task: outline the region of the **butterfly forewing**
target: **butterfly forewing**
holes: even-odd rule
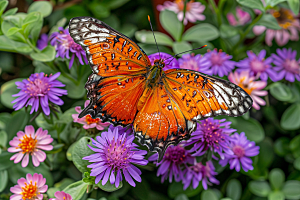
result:
[[[178,97],[182,103],[181,109],[185,112],[186,117],[191,120],[198,120],[219,115],[238,116],[242,115],[250,109],[252,105],[252,99],[243,89],[228,81],[203,74],[196,71],[180,69],[172,69],[165,72],[166,78],[166,85],[170,87],[170,92]]]

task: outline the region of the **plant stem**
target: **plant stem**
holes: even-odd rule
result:
[[[247,28],[245,32],[240,35],[240,39],[239,40],[232,48],[232,52],[234,53],[234,52],[238,46],[242,43],[247,35],[255,24],[261,19],[262,15],[263,14],[261,14],[257,16],[251,23]]]
[[[221,17],[219,10],[219,9],[216,4],[214,0],[209,0],[209,1],[213,8],[215,13],[216,13],[217,17],[217,20],[218,26],[221,26],[222,22]]]

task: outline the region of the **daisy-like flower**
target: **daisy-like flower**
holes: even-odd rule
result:
[[[173,56],[169,54],[162,52],[158,53],[155,53],[148,56],[150,61],[153,66],[155,61],[160,59],[165,60],[165,67],[162,69],[165,70],[176,68],[179,68],[179,64],[177,60],[176,59],[175,57],[173,60]]]
[[[201,21],[205,20],[205,16],[202,14],[206,7],[199,2],[194,2],[193,0],[186,3],[186,9],[184,21],[185,26],[188,22],[188,21],[193,23],[197,21],[197,20]],[[166,1],[165,1],[163,5],[158,5],[157,8],[158,11],[162,11],[166,9],[175,12],[177,15],[177,17],[179,21],[182,21],[184,16],[184,1],[182,0],[175,0],[174,2]]]
[[[80,114],[72,114],[72,118],[74,119],[74,122],[82,124],[84,129],[88,129],[95,128],[99,130],[103,130],[106,127],[110,126],[110,123],[106,122],[104,123],[98,118],[94,119],[90,116],[92,115],[87,115],[81,118],[78,118],[78,115]],[[81,113],[81,111],[82,111],[80,106],[78,106],[74,108],[77,113]],[[87,107],[90,102],[88,99],[87,101],[85,101],[84,107]]]
[[[188,152],[188,151],[184,149],[185,148],[180,145],[176,146],[169,146],[166,151],[162,160],[158,163],[156,163],[156,166],[159,166],[157,173],[157,176],[162,176],[161,178],[161,182],[164,182],[168,177],[169,179],[170,184],[172,181],[173,175],[176,182],[181,181],[184,175],[184,168],[186,168],[188,163],[193,164],[195,160]],[[158,153],[156,153],[149,157],[149,161],[157,161],[158,157]]]
[[[272,53],[273,63],[277,66],[273,68],[275,69],[278,73],[279,71],[277,78],[278,81],[283,79],[284,78],[290,82],[294,82],[295,81],[295,77],[299,82],[300,80],[300,59],[297,60],[296,58],[297,52],[295,49],[293,52],[291,48],[288,49],[284,48],[282,50],[280,49],[276,49],[277,55]]]
[[[289,40],[294,41],[298,41],[299,39],[300,25],[300,21],[298,17],[294,15],[292,11],[288,9],[282,8],[281,7],[278,11],[274,10],[269,11],[276,19],[278,23],[281,28],[280,30],[267,29],[265,26],[259,25],[253,27],[253,33],[257,35],[261,35],[266,30],[266,34],[265,41],[268,46],[272,46],[272,40],[275,38],[276,43],[280,46],[286,45]]]
[[[251,17],[249,13],[244,11],[239,7],[236,7],[236,18],[235,15],[232,13],[228,13],[227,16],[228,22],[233,26],[244,25],[250,21],[251,19]]]
[[[258,55],[257,55],[251,51],[247,51],[248,58],[246,58],[236,63],[236,65],[239,69],[236,70],[239,72],[246,71],[250,71],[250,75],[253,76],[260,77],[261,81],[262,80],[266,82],[269,76],[272,81],[277,81],[277,73],[276,73],[271,65],[272,61],[273,61],[272,57],[269,57],[265,59],[266,54],[266,50],[262,49]]]
[[[232,151],[228,148],[228,144],[229,144],[231,139],[230,134],[236,131],[235,129],[231,129],[230,126],[231,122],[225,122],[226,120],[224,119],[220,120],[216,120],[212,118],[208,118],[204,120],[201,120],[201,124],[198,126],[196,131],[191,134],[191,138],[187,141],[186,146],[193,145],[193,147],[188,151],[194,154],[191,155],[194,156],[201,156],[205,154],[207,150],[210,150],[220,155],[221,159],[224,159],[225,154],[227,154],[231,155]]]
[[[45,34],[42,34],[40,38],[37,42],[37,48],[41,50],[43,50],[46,46],[47,48],[48,42],[48,35],[44,33]]]
[[[73,200],[72,196],[71,195],[66,193],[62,191],[59,191],[55,192],[54,196],[57,198],[51,198],[48,200]]]
[[[17,94],[11,95],[14,97],[19,97],[10,103],[17,103],[12,107],[16,110],[18,110],[29,105],[32,106],[30,113],[31,115],[34,111],[38,111],[40,104],[43,111],[46,115],[50,115],[49,101],[57,105],[63,105],[64,102],[58,96],[67,95],[67,91],[56,87],[62,87],[66,86],[59,81],[55,80],[60,74],[60,72],[53,75],[47,76],[43,72],[39,73],[32,74],[28,79],[25,79],[21,82],[17,82],[15,83],[21,91]]]
[[[40,174],[35,173],[34,175],[28,174],[26,176],[26,180],[25,178],[21,178],[17,180],[18,185],[14,185],[16,186],[10,188],[10,192],[14,193],[11,197],[10,195],[10,200],[42,200],[43,198],[43,194],[41,194],[47,192],[48,186],[44,184],[46,183],[46,179]]]
[[[114,127],[112,124],[108,127],[111,129],[117,128],[118,129],[118,133],[121,134],[131,135],[135,132],[133,130],[133,126],[131,123],[130,125],[126,127],[118,126]]]
[[[259,97],[260,96],[265,96],[269,93],[267,91],[261,90],[267,86],[267,82],[265,81],[254,81],[256,77],[250,76],[248,71],[243,71],[240,73],[239,74],[236,70],[235,72],[230,74],[228,77],[229,80],[233,83],[237,85],[247,92],[251,97],[253,100],[253,104],[252,106],[257,110],[261,109],[260,108],[259,104],[260,105],[264,106],[266,103],[264,100]]]
[[[188,167],[185,171],[186,175],[184,177],[182,181],[184,185],[184,190],[186,190],[192,182],[192,186],[195,190],[197,188],[200,182],[201,181],[202,181],[202,185],[205,190],[207,190],[207,185],[212,185],[212,183],[217,184],[219,184],[219,182],[214,176],[218,174],[215,171],[215,167],[214,167],[212,162],[211,161],[207,161],[205,166],[201,163],[197,163],[194,165]]]
[[[108,132],[102,132],[101,136],[97,136],[95,140],[91,138],[92,142],[95,147],[89,146],[90,149],[96,152],[96,153],[89,156],[83,158],[84,160],[88,160],[95,163],[88,165],[89,168],[92,168],[90,176],[96,176],[95,181],[96,185],[102,179],[102,185],[106,184],[108,180],[117,187],[118,187],[123,178],[122,177],[122,171],[126,181],[132,186],[135,187],[135,183],[133,179],[141,183],[141,171],[135,166],[132,164],[143,165],[147,165],[148,161],[144,159],[144,155],[147,154],[147,151],[137,149],[138,145],[133,143],[134,135],[119,134],[117,128],[113,129],[108,129]]]
[[[236,168],[234,169],[238,172],[239,172],[241,167],[240,168],[240,164],[241,164],[244,171],[246,172],[249,170],[253,170],[252,161],[249,157],[251,157],[255,156],[259,154],[259,146],[255,146],[255,142],[249,141],[245,135],[246,134],[242,132],[241,134],[236,133],[232,136],[232,140],[229,146],[232,150],[234,154],[232,155],[226,155],[225,159],[219,161],[219,164],[223,166],[227,165],[229,162],[230,166],[230,169]]]
[[[206,59],[205,62],[202,62],[202,60],[203,56],[199,54],[195,55],[194,53],[190,54],[186,54],[182,55],[182,57],[178,59],[179,64],[180,68],[187,69],[188,69],[201,72],[207,74],[212,74],[212,70],[211,69],[207,69],[206,66],[208,62]],[[205,66],[205,70],[204,70],[202,66]]]
[[[218,52],[217,49],[212,50],[214,51],[208,50],[208,51],[203,57],[200,62],[200,64],[202,67],[202,71],[210,75],[217,75],[221,77],[222,77],[229,74],[234,68],[236,62],[229,60],[232,59],[232,56],[227,54],[220,49]]]
[[[8,152],[14,153],[17,152],[17,153],[13,155],[10,159],[10,160],[14,160],[14,163],[19,163],[22,159],[22,167],[26,167],[28,165],[29,161],[29,157],[31,154],[32,158],[32,161],[34,166],[38,167],[42,161],[43,163],[46,158],[46,154],[43,150],[49,151],[53,149],[53,146],[49,144],[53,141],[53,140],[49,134],[48,136],[48,131],[41,128],[40,128],[35,132],[34,127],[30,125],[25,127],[25,134],[22,130],[17,133],[17,137],[15,137],[8,143],[12,146],[8,148]]]
[[[69,68],[71,68],[73,64],[75,57],[76,56],[81,64],[84,65],[83,59],[87,65],[88,63],[85,52],[79,44],[75,43],[71,36],[70,35],[68,29],[66,29],[66,30],[61,27],[59,27],[59,32],[56,32],[51,35],[50,40],[50,44],[55,47],[57,52],[56,57],[60,57],[64,59],[65,57],[70,60],[69,64]],[[71,53],[71,57],[70,59],[70,55]]]

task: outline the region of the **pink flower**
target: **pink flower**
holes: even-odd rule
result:
[[[66,193],[62,191],[56,191],[58,192],[54,192],[56,193],[54,194],[56,198],[52,198],[48,200],[73,200],[71,195]]]
[[[48,136],[48,131],[41,128],[38,129],[36,133],[35,134],[35,130],[33,126],[30,125],[25,127],[25,134],[22,130],[17,133],[17,137],[15,137],[8,143],[12,146],[8,148],[8,152],[17,152],[19,153],[13,155],[10,159],[10,160],[14,160],[14,163],[18,163],[22,160],[22,166],[22,167],[26,167],[28,165],[29,159],[29,154],[30,156],[31,154],[32,158],[33,165],[37,167],[42,162],[46,159],[46,155],[44,151],[41,150],[45,150],[48,151],[53,149],[53,145],[49,145],[53,140],[49,134]],[[23,161],[22,159],[23,157],[24,157]]]
[[[242,10],[241,8],[237,7],[236,8],[236,12],[235,16],[233,13],[228,13],[227,16],[228,21],[230,24],[230,25],[234,26],[243,25],[245,24],[251,20],[251,17],[249,13]]]
[[[79,124],[84,124],[83,127],[85,129],[97,128],[98,130],[102,130],[110,125],[110,123],[106,122],[107,123],[102,123],[101,119],[98,118],[94,119],[90,116],[92,115],[87,115],[81,118],[78,118],[78,115],[80,114],[72,114],[72,116],[74,120],[74,122],[81,123]],[[80,106],[76,106],[78,107],[75,107],[76,112],[81,113],[81,111],[82,111]],[[89,103],[91,101],[87,100],[84,105],[85,108]]]
[[[267,103],[262,99],[257,96],[263,96],[267,95],[267,91],[263,91],[262,89],[266,87],[267,83],[266,81],[254,81],[255,79],[255,77],[249,75],[249,71],[243,71],[239,74],[236,70],[234,73],[230,73],[228,77],[229,80],[233,83],[237,85],[243,89],[250,95],[253,100],[253,107],[257,110],[261,109],[259,105],[264,105]]]
[[[32,175],[28,173],[26,176],[26,180],[25,178],[21,178],[17,181],[18,185],[14,185],[16,186],[10,188],[10,192],[14,193],[11,197],[10,195],[10,200],[21,200],[21,199],[25,200],[32,199],[32,200],[36,199],[41,200],[43,199],[43,194],[41,194],[47,192],[48,186],[44,184],[46,183],[46,179],[40,174],[35,173],[32,177]]]
[[[205,20],[205,16],[202,14],[206,7],[199,2],[194,2],[193,0],[186,3],[186,9],[184,21],[185,26],[188,22],[189,21],[193,23],[197,21],[198,20],[202,21]],[[183,20],[184,10],[184,1],[182,0],[175,0],[174,2],[166,1],[165,0],[164,5],[158,5],[157,8],[158,11],[162,11],[166,9],[172,11],[176,13],[177,15],[178,20],[181,21]]]
[[[294,41],[298,41],[299,39],[300,25],[300,20],[295,16],[291,10],[283,8],[279,8],[281,9],[279,11],[273,10],[270,11],[271,13],[276,19],[278,23],[281,28],[280,30],[267,29],[265,26],[257,25],[259,26],[254,26],[253,30],[254,34],[259,35],[261,35],[266,29],[266,35],[265,39],[266,43],[268,46],[272,46],[272,40],[275,38],[276,43],[280,46],[286,45],[289,40]]]

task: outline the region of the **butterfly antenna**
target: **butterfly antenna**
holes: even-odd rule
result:
[[[201,49],[207,46],[208,45],[203,45],[203,46],[193,49],[186,51],[176,54],[173,56],[167,58],[164,60],[168,60],[170,58],[174,58],[172,60],[169,60],[171,61],[167,64],[168,66],[171,62],[176,56],[190,51]]]
[[[154,32],[152,26],[149,14],[148,16],[148,20],[150,24],[151,29],[154,37],[157,48],[157,49],[159,53],[159,57],[161,58],[160,53],[156,40]]]

